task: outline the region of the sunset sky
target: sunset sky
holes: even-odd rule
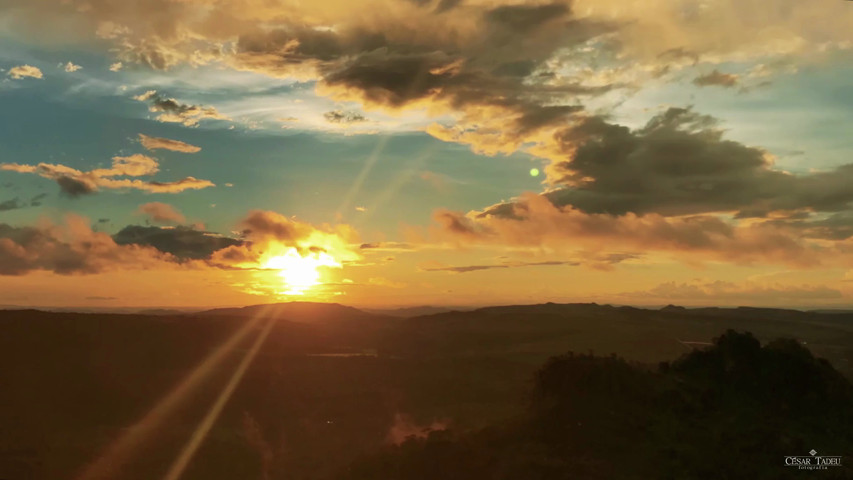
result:
[[[497,0],[0,0],[0,305],[118,308],[230,306],[293,300],[332,301],[355,306],[464,305],[553,302],[590,302],[642,305],[751,305],[850,308],[853,300],[853,2],[838,0],[647,0],[504,1]]]

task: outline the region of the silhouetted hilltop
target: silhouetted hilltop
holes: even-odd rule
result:
[[[376,320],[382,317],[378,314],[370,313],[354,308],[335,303],[299,302],[252,305],[239,308],[221,308],[200,312],[196,315],[209,316],[232,316],[249,317],[260,316],[266,318],[274,317],[296,322],[312,323],[347,320]]]
[[[407,307],[392,309],[362,309],[366,312],[397,317],[408,318],[418,316],[423,316],[456,311],[467,311],[474,310],[476,307],[455,307],[433,306],[417,306],[415,307]]]

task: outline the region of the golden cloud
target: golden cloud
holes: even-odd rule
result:
[[[196,153],[201,151],[201,147],[189,144],[181,141],[157,137],[151,137],[140,133],[139,135],[140,143],[148,150],[162,149],[186,153]]]
[[[139,154],[124,157],[120,156],[113,157],[112,167],[107,169],[96,169],[84,172],[64,165],[43,163],[32,165],[9,163],[0,164],[0,170],[35,174],[56,181],[63,193],[72,197],[94,193],[101,189],[135,189],[152,193],[177,193],[189,190],[206,188],[215,186],[212,182],[188,177],[172,182],[143,181],[138,179],[114,178],[121,176],[135,177],[152,175],[158,172],[159,168],[158,162],[154,158]]]
[[[158,224],[180,224],[185,222],[186,220],[185,216],[173,206],[159,202],[150,202],[140,206],[137,210],[137,213],[144,215],[153,223]]]
[[[42,79],[43,75],[42,71],[38,68],[30,65],[19,65],[11,68],[8,72],[9,76],[14,79],[21,79],[29,77],[30,78]]]

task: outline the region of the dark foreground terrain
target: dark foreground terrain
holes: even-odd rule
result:
[[[853,315],[766,309],[639,309],[588,304],[497,307],[408,318],[377,315],[337,305],[287,304],[211,311],[192,315],[128,315],[49,313],[30,310],[0,311],[0,479],[162,479],[222,394],[233,375],[266,329],[268,334],[180,479],[338,479],[787,478],[853,478],[853,459],[842,457],[842,466],[812,472],[785,466],[785,456],[848,455],[853,451],[853,397],[849,380],[853,375]]]

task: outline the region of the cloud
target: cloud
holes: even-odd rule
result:
[[[214,107],[207,107],[196,105],[191,105],[182,103],[173,98],[164,97],[159,95],[155,90],[150,90],[142,94],[133,97],[135,100],[149,103],[149,112],[160,113],[156,118],[159,122],[174,123],[180,123],[186,126],[197,126],[201,120],[230,120],[230,118],[222,114]]]
[[[253,210],[240,223],[241,234],[244,241],[242,245],[230,247],[217,252],[212,261],[216,264],[234,266],[240,268],[256,268],[262,265],[270,258],[282,255],[292,249],[301,256],[327,254],[338,262],[349,262],[361,259],[361,255],[355,245],[358,240],[357,232],[349,225],[339,225],[333,226],[326,224],[318,226],[288,218],[278,213],[270,211]]]
[[[477,265],[454,266],[434,265],[425,265],[418,268],[422,271],[431,272],[441,271],[456,273],[465,273],[483,270],[500,269],[535,266],[577,266],[581,263],[574,261],[542,261],[540,262],[508,262],[499,264]]]
[[[44,270],[63,275],[84,274],[92,274],[111,270],[133,268],[140,269],[166,265],[171,261],[170,257],[150,248],[118,245],[109,235],[91,230],[86,219],[75,215],[68,215],[64,224],[59,225],[43,222],[38,226],[16,227],[0,223],[0,275],[22,275],[37,270]]]
[[[75,64],[69,61],[65,65],[61,65],[65,72],[66,72],[70,73],[75,72],[83,68],[82,66],[78,65]]]
[[[185,216],[172,206],[161,202],[152,202],[141,205],[137,210],[137,213],[146,216],[150,222],[157,224],[178,224],[185,223],[186,219]]]
[[[0,223],[0,275],[23,275],[36,270],[50,271],[61,275],[92,274],[115,270],[194,268],[259,269],[263,264],[259,263],[271,255],[277,255],[290,248],[296,248],[301,255],[315,255],[320,252],[327,253],[341,263],[361,258],[350,245],[354,232],[348,227],[315,226],[289,219],[273,212],[256,212],[250,214],[241,224],[254,230],[244,231],[242,240],[185,226],[168,227],[128,225],[112,236],[92,230],[87,219],[76,215],[68,215],[63,224],[56,225],[42,219],[37,226],[24,226],[18,227]],[[97,223],[107,223],[108,219],[101,219]]]
[[[121,62],[114,62],[116,63],[112,63],[109,67],[110,72],[116,72],[120,71],[123,67],[123,63]]]
[[[711,260],[743,264],[758,263],[779,263],[800,267],[809,267],[832,262],[851,263],[852,247],[843,241],[833,245],[811,240],[796,226],[767,222],[744,223],[735,219],[727,220],[714,215],[694,215],[667,217],[656,213],[615,215],[607,213],[587,213],[573,207],[556,205],[544,196],[531,193],[521,196],[513,205],[503,204],[499,215],[473,211],[467,214],[440,209],[434,213],[433,238],[461,246],[494,245],[537,247],[556,252],[580,248],[640,252],[658,252],[671,255],[691,264]]]
[[[413,59],[424,52],[443,52],[452,61],[433,71],[441,73],[446,66],[460,75],[458,84],[449,77],[431,79],[428,70],[419,75],[406,68],[373,77],[357,75],[365,81],[339,83],[344,88],[355,87],[351,93],[377,99],[383,89],[401,98],[463,98],[477,95],[475,77],[486,81],[479,86],[490,91],[497,78],[524,76],[527,82],[504,82],[508,96],[489,95],[506,101],[508,107],[525,97],[522,87],[565,86],[592,78],[616,78],[615,84],[658,78],[661,72],[699,61],[716,65],[726,62],[791,57],[808,60],[849,44],[850,9],[842,1],[826,5],[785,0],[783,8],[769,8],[761,0],[727,0],[699,3],[659,0],[627,5],[621,0],[561,0],[534,2],[499,0],[461,2],[457,0],[424,1],[366,0],[352,6],[336,0],[302,3],[249,0],[238,2],[124,2],[120,5],[102,1],[88,2],[85,6],[62,0],[12,0],[9,25],[18,33],[51,31],[53,39],[96,35],[106,41],[121,61],[158,69],[210,63],[282,77],[326,80],[353,65],[364,65],[361,58],[374,52],[396,60]]]
[[[162,182],[152,181],[148,182],[132,181],[125,181],[117,184],[119,188],[133,188],[154,193],[179,193],[188,190],[198,190],[215,186],[212,182],[190,176],[173,182]]]
[[[75,198],[84,195],[95,193],[98,189],[94,184],[68,176],[62,176],[55,177],[55,180],[63,194],[71,198]]]
[[[357,112],[351,111],[334,110],[324,113],[323,115],[327,122],[338,124],[348,124],[359,123],[367,121],[365,117]]]
[[[48,197],[48,193],[40,193],[42,194],[38,194],[31,198],[29,202],[29,206],[33,207],[37,207],[42,205],[42,200]]]
[[[127,156],[117,156],[112,158],[112,168],[96,169],[84,172],[64,165],[41,163],[37,165],[26,165],[11,163],[0,164],[0,170],[35,174],[56,181],[62,193],[72,198],[97,192],[101,189],[134,189],[152,193],[178,193],[188,190],[208,188],[216,185],[209,181],[188,177],[172,182],[144,181],[133,178],[115,178],[119,177],[130,177],[151,176],[159,171],[159,163],[153,158],[139,153]]]
[[[0,223],[0,275],[23,275],[36,270],[50,271],[61,275],[92,274],[117,270],[193,268],[242,269],[255,270],[264,269],[266,259],[283,254],[292,249],[302,256],[330,255],[336,262],[345,263],[359,260],[361,256],[352,244],[358,240],[356,232],[349,226],[312,225],[287,218],[275,212],[253,211],[240,222],[242,238],[234,238],[188,226],[151,226],[129,225],[112,235],[93,230],[88,219],[73,214],[66,216],[63,224],[55,224],[43,219],[36,226],[16,226]],[[153,207],[143,209],[153,215],[165,212],[162,208]],[[109,219],[98,219],[97,224],[109,223]]]
[[[20,1],[14,28],[65,33],[71,30],[44,26],[71,21],[111,43],[120,61],[160,69],[206,63],[269,75],[316,82],[316,92],[342,102],[357,102],[365,112],[416,110],[439,120],[426,131],[439,139],[470,145],[475,152],[491,155],[523,151],[550,161],[547,192],[470,213],[437,211],[435,233],[449,241],[558,246],[567,243],[618,250],[670,252],[681,257],[741,262],[761,261],[813,265],[850,250],[847,233],[852,165],[797,176],[776,168],[767,151],[724,138],[714,120],[686,109],[671,109],[635,130],[585,110],[584,104],[634,92],[648,82],[683,81],[680,70],[701,65],[713,72],[699,83],[732,83],[720,70],[734,63],[756,64],[742,79],[791,73],[789,66],[822,61],[848,46],[853,11],[846,2],[785,2],[784,8],[770,8],[760,0],[723,0],[715,2],[592,0],[528,2],[494,0],[481,2],[372,0],[360,2],[305,2],[284,6],[263,0],[236,2],[88,2],[85,9],[51,0]],[[196,125],[203,119],[223,117],[215,108],[185,104],[152,91],[138,96],[160,120]],[[64,174],[80,190],[99,187],[73,171]]]
[[[715,69],[710,73],[698,76],[692,82],[694,85],[702,87],[709,86],[718,86],[728,88],[730,88],[738,85],[739,81],[739,75],[722,73]]]
[[[416,246],[408,243],[400,242],[373,242],[361,244],[359,248],[362,250],[369,250],[387,252],[416,251]]]
[[[853,191],[847,187],[853,179],[853,164],[840,166],[828,171],[796,175],[774,168],[773,159],[765,150],[725,139],[714,118],[683,108],[672,108],[650,119],[644,127],[634,130],[609,122],[598,116],[587,117],[558,133],[555,138],[563,157],[548,167],[549,180],[555,187],[544,195],[555,205],[573,207],[583,212],[619,215],[630,213],[641,215],[652,213],[667,216],[732,212],[740,218],[764,217],[776,212],[804,210],[819,212],[847,211],[853,201]],[[493,206],[483,214],[499,215],[512,209],[511,204]]]
[[[29,201],[22,202],[19,197],[4,201],[0,201],[0,212],[29,207],[37,207],[42,205],[42,200],[48,196],[46,193],[34,195]]]
[[[849,28],[853,14],[843,1],[825,5],[812,2],[785,2],[785,8],[770,9],[760,0],[727,0],[695,3],[660,0],[627,5],[621,0],[561,0],[534,2],[503,0],[461,2],[454,0],[428,1],[367,0],[351,5],[335,0],[295,4],[252,0],[237,2],[88,2],[85,7],[58,0],[15,1],[11,24],[18,31],[56,32],[55,36],[95,34],[109,44],[121,62],[163,70],[176,66],[210,64],[279,77],[317,82],[317,92],[337,100],[359,102],[367,110],[417,110],[442,120],[427,130],[438,138],[470,145],[477,153],[496,154],[525,150],[552,160],[560,155],[553,135],[577,118],[586,100],[620,89],[630,95],[646,82],[677,81],[677,71],[700,62],[711,69],[730,61],[770,64],[820,61],[849,46]],[[145,98],[160,120],[195,125],[205,118],[224,118],[217,110],[157,96],[155,92]]]
[[[659,301],[668,303],[685,301],[714,303],[719,302],[747,302],[754,303],[768,302],[772,303],[783,302],[824,301],[842,298],[843,294],[839,290],[822,285],[790,285],[774,284],[768,285],[752,282],[735,283],[724,281],[698,281],[680,283],[671,281],[660,284],[648,290],[621,293],[617,296],[634,300],[641,299],[649,301]]]
[[[117,245],[131,245],[151,247],[161,252],[169,254],[179,260],[198,260],[207,259],[216,252],[226,248],[241,245],[242,241],[184,226],[167,227],[128,225],[111,237]]]
[[[201,147],[189,144],[181,141],[157,137],[151,137],[143,134],[139,134],[139,138],[142,145],[149,150],[163,149],[186,153],[196,153],[201,151]]]
[[[24,205],[20,202],[18,197],[12,199],[0,202],[0,212],[13,210],[23,208]]]
[[[11,78],[16,79],[31,78],[42,79],[43,75],[42,71],[38,68],[30,65],[19,65],[21,66],[16,66],[9,69],[8,74]]]

